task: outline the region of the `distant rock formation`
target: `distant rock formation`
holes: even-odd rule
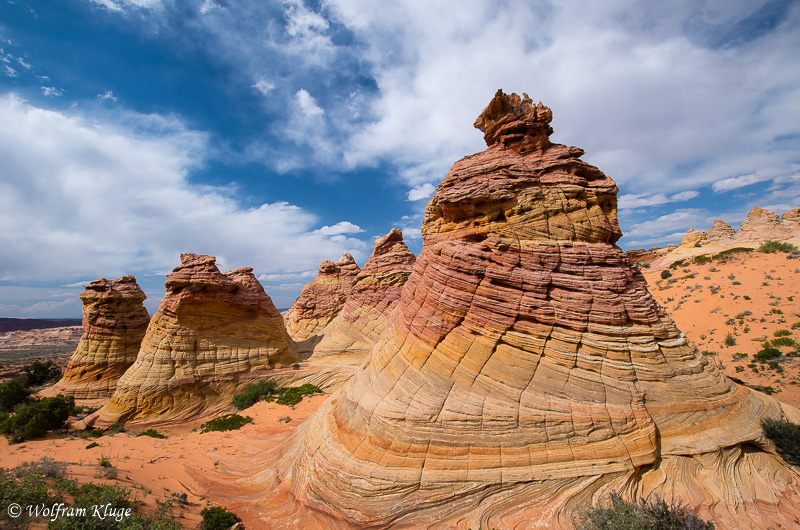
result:
[[[149,323],[150,317],[142,302],[147,298],[133,276],[128,275],[112,280],[100,278],[90,283],[80,295],[83,306],[83,335],[61,379],[55,386],[55,391],[81,399],[97,399],[111,397],[119,379],[135,361]]]
[[[717,241],[730,240],[734,237],[736,232],[731,226],[720,220],[715,220],[712,227],[705,234],[705,239],[709,241]]]
[[[285,317],[286,327],[293,340],[300,342],[310,339],[307,349],[311,349],[315,344],[314,339],[340,312],[352,288],[352,283],[360,271],[352,256],[348,253],[344,253],[336,263],[325,260],[320,265],[317,277],[311,282],[303,287],[300,297],[293,303]]]
[[[181,264],[167,276],[165,296],[152,319],[135,362],[118,381],[116,390],[108,403],[86,422],[91,425],[104,426],[120,421],[151,422],[179,421],[196,415],[212,413],[230,406],[233,392],[242,384],[254,377],[262,376],[277,365],[295,362],[281,316],[249,267],[242,267],[224,274],[217,269],[214,256],[181,254]]]
[[[403,241],[402,230],[392,229],[388,234],[375,241],[373,253],[352,282],[351,291],[341,311],[336,317],[324,330],[321,342],[314,347],[314,358],[332,355],[353,357],[358,364],[377,342],[387,323],[387,318],[399,300],[401,291],[412,271],[416,258]]]
[[[780,459],[762,433],[760,418],[785,416],[800,422],[800,411],[730,381],[688,341],[649,293],[644,278],[615,244],[619,237],[615,181],[581,159],[582,149],[549,143],[551,111],[543,105],[499,91],[475,123],[484,133],[489,149],[456,162],[428,204],[422,229],[424,245],[387,328],[365,363],[343,389],[333,394],[281,449],[274,477],[261,466],[256,479],[270,481],[263,501],[276,509],[265,521],[290,513],[295,525],[314,520],[317,528],[347,523],[357,526],[512,528],[520,526],[569,527],[575,512],[616,492],[631,500],[655,494],[687,503],[723,527],[793,526],[800,517],[800,473]]]
[[[706,233],[698,231],[693,228],[691,228],[682,239],[680,244],[682,245],[695,243],[702,240],[706,240]]]

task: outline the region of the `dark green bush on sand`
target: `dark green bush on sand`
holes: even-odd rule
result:
[[[0,432],[4,434],[12,441],[18,442],[44,436],[49,431],[62,428],[74,409],[74,397],[59,395],[51,398],[44,398],[37,402],[25,405],[17,409],[13,415],[0,418]]]
[[[228,414],[209,421],[201,426],[201,433],[220,431],[225,431],[236,430],[253,421],[252,417],[246,416],[241,416],[237,414]]]
[[[769,240],[761,244],[758,250],[763,253],[774,253],[778,252],[793,253],[797,253],[799,252],[798,248],[794,245],[790,243],[781,242]]]
[[[228,511],[224,508],[220,507],[207,507],[200,512],[203,519],[201,525],[204,530],[227,530],[236,523],[242,521],[233,513]]]
[[[580,514],[575,522],[575,530],[714,530],[714,523],[704,521],[692,513],[682,504],[673,502],[669,504],[662,499],[658,498],[648,503],[642,498],[638,503],[625,501],[617,494],[611,494],[611,506],[592,508]]]
[[[254,405],[255,403],[276,393],[277,389],[277,385],[275,381],[271,380],[264,380],[249,384],[244,387],[242,393],[234,395],[233,402],[234,406],[240,410],[244,410]]]
[[[145,436],[153,438],[161,439],[165,439],[168,437],[151,428],[137,435],[138,437]]]
[[[302,400],[302,396],[308,394],[321,392],[321,389],[314,385],[310,384],[305,384],[299,387],[286,388],[280,397],[277,398],[276,403],[291,406],[297,404]]]

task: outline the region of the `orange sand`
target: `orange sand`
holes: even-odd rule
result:
[[[785,371],[782,375],[757,362],[758,373],[746,365],[752,362],[753,355],[763,348],[761,342],[773,338],[776,330],[789,330],[793,339],[800,341],[800,329],[791,329],[792,324],[800,322],[800,259],[788,259],[786,253],[768,254],[753,252],[732,255],[724,261],[718,260],[702,265],[693,264],[670,270],[672,277],[663,281],[660,276],[662,270],[643,269],[650,291],[676,322],[678,327],[703,351],[716,352],[713,358],[726,375],[740,379],[750,386],[772,386],[777,392],[773,397],[800,407],[800,358],[783,358],[778,361]],[[728,333],[736,340],[735,346],[725,346],[725,340]],[[747,354],[746,358],[734,360],[735,353]],[[793,350],[788,347],[779,347],[784,354]],[[743,367],[742,371],[736,372],[736,366]],[[694,273],[694,278],[686,277]]]
[[[261,402],[239,414],[253,417],[253,422],[236,431],[202,433],[193,430],[201,423],[155,428],[161,433],[167,435],[167,439],[140,437],[128,432],[104,436],[98,439],[83,439],[68,435],[50,435],[45,438],[12,445],[0,436],[0,467],[11,468],[22,462],[36,460],[48,456],[56,460],[70,463],[67,474],[80,482],[115,483],[131,489],[137,497],[144,501],[144,511],[152,513],[156,506],[156,501],[169,498],[174,494],[187,493],[189,506],[173,503],[178,508],[174,513],[182,513],[181,525],[188,528],[194,528],[201,520],[199,512],[208,505],[225,506],[241,517],[246,528],[261,528],[258,519],[233,498],[227,496],[218,487],[210,494],[201,483],[203,478],[213,478],[218,486],[225,483],[224,467],[235,458],[240,465],[248,446],[257,441],[263,444],[269,437],[292,431],[315,411],[327,399],[328,395],[307,396],[294,407]],[[116,480],[105,480],[95,478],[99,456],[107,456],[118,471]],[[89,449],[85,447],[96,440],[101,446]],[[279,420],[286,416],[292,419],[288,422]]]

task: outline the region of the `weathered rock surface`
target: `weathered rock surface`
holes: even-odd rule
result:
[[[242,267],[224,274],[219,271],[212,256],[181,254],[181,265],[175,268],[165,282],[166,294],[150,323],[135,362],[120,379],[112,399],[86,423],[104,426],[120,421],[151,422],[179,421],[192,416],[212,413],[230,406],[232,395],[237,388],[255,377],[262,377],[278,364],[288,364],[297,360],[290,350],[282,318],[249,267]]]
[[[416,257],[404,243],[401,230],[393,228],[388,234],[375,241],[373,253],[352,282],[351,291],[341,311],[331,323],[324,329],[322,341],[314,347],[314,359],[336,354],[337,362],[342,362],[344,356],[359,365],[375,345],[386,326],[388,317],[399,300],[401,291],[412,271]]]
[[[705,238],[710,241],[719,241],[732,239],[736,233],[734,229],[726,223],[720,220],[715,220],[712,227],[705,233]]]
[[[348,253],[344,253],[340,259],[335,263],[325,260],[320,265],[317,277],[303,288],[300,296],[294,303],[286,315],[285,321],[287,330],[292,338],[299,342],[309,340],[307,345],[309,349],[319,340],[318,334],[332,321],[341,310],[352,289],[352,283],[360,271],[352,256]]]
[[[800,517],[800,474],[780,459],[762,433],[759,420],[765,417],[800,419],[800,411],[728,381],[683,335],[648,292],[644,278],[614,242],[621,236],[616,217],[616,184],[600,170],[580,160],[582,149],[549,143],[551,112],[543,105],[499,91],[475,123],[484,132],[489,149],[456,162],[428,204],[423,227],[424,246],[389,324],[363,367],[298,430],[271,475],[261,470],[254,481],[270,481],[264,502],[275,509],[264,524],[290,516],[295,524],[312,521],[315,527],[410,525],[473,528],[569,527],[575,511],[616,491],[631,499],[655,493],[687,503],[723,527],[795,526]]]
[[[79,399],[97,399],[110,397],[114,391],[118,380],[135,361],[150,320],[149,314],[143,304],[146,296],[133,276],[128,275],[112,280],[100,278],[90,283],[80,295],[83,306],[83,335],[61,379],[55,386],[55,392],[73,396]]]
[[[706,234],[693,228],[691,228],[685,235],[682,239],[680,244],[682,245],[695,243],[706,239]]]

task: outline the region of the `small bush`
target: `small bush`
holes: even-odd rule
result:
[[[735,369],[736,373],[739,373],[744,371],[745,369],[745,367],[741,366],[736,366]]]
[[[118,422],[114,424],[107,430],[108,434],[115,434],[123,432],[125,432],[124,424]]]
[[[783,314],[783,311],[780,309],[775,308],[771,309],[772,314]]]
[[[753,355],[753,360],[759,362],[764,363],[772,359],[777,358],[781,356],[781,352],[776,348],[767,342],[762,343],[762,350]]]
[[[791,336],[792,334],[791,330],[782,329],[774,332],[774,336],[777,337],[782,337]]]
[[[790,337],[782,336],[775,339],[770,340],[770,344],[775,347],[781,346],[796,347],[798,346],[795,340]]]
[[[700,353],[705,356],[713,356],[717,355],[717,352],[708,350],[705,350]]]
[[[74,407],[74,397],[59,395],[51,398],[44,398],[37,402],[20,407],[15,413],[0,420],[0,431],[7,436],[9,440],[18,442],[44,436],[49,431],[62,428],[69,417]]]
[[[246,416],[241,416],[237,414],[228,414],[214,419],[201,425],[201,433],[220,431],[225,431],[236,430],[253,421],[252,417]]]
[[[755,387],[755,390],[759,391],[768,395],[772,395],[776,393],[777,393],[777,391],[774,387],[770,386],[766,386],[758,385]]]
[[[728,333],[724,341],[725,345],[729,347],[736,345],[736,340],[734,336],[732,334]]]
[[[762,419],[761,425],[765,435],[769,439],[775,444],[778,452],[788,463],[795,465],[800,465],[800,425],[791,422],[785,419],[780,421],[770,418]]]
[[[233,402],[234,406],[239,410],[244,410],[252,406],[257,402],[263,399],[271,396],[275,394],[277,390],[277,383],[272,380],[265,380],[246,385],[241,393],[234,395]]]
[[[737,353],[733,354],[733,359],[736,360],[744,359],[748,357],[748,354],[746,353]]]
[[[203,530],[227,530],[236,523],[241,521],[241,519],[233,513],[221,507],[207,507],[202,510],[200,514],[203,519],[201,526]]]
[[[667,279],[671,277],[672,277],[672,273],[668,270],[663,270],[660,275],[661,278],[663,279]]]
[[[168,437],[167,436],[160,433],[156,430],[152,428],[138,434],[137,437],[145,436],[153,438],[161,439],[165,439]]]
[[[103,431],[99,429],[87,429],[78,433],[78,436],[85,439],[92,438],[97,438],[102,437]]]
[[[96,442],[92,442],[85,447],[86,450],[101,446],[100,445],[100,444]]]
[[[771,253],[782,252],[795,254],[800,252],[796,246],[792,244],[788,243],[768,240],[763,243],[758,249],[759,252],[766,253]]]
[[[638,503],[625,501],[618,494],[612,493],[610,506],[592,508],[582,513],[575,520],[575,530],[651,529],[656,530],[711,530],[715,528],[713,523],[704,521],[692,513],[678,501],[669,503],[657,497],[654,501],[647,502],[642,498]]]
[[[709,256],[705,255],[701,255],[694,258],[694,262],[699,265],[702,265],[711,262],[713,258]]]
[[[311,384],[305,384],[299,387],[294,387],[285,389],[282,395],[276,399],[276,403],[291,406],[297,404],[302,400],[302,396],[308,394],[321,392],[320,388]]]
[[[116,478],[117,474],[117,469],[112,463],[109,458],[103,455],[98,458],[98,464],[99,468],[97,472],[95,473],[95,477],[100,478],[111,479]]]

